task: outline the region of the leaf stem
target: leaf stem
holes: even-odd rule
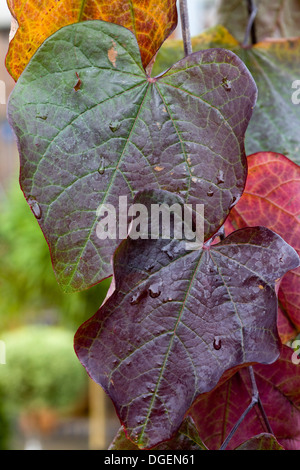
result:
[[[248,8],[249,18],[247,26],[243,43],[243,46],[246,47],[249,43],[250,34],[251,34],[251,38],[252,44],[253,45],[257,43],[256,31],[255,26],[255,20],[258,10],[254,0],[247,0],[247,4]]]
[[[183,40],[184,46],[184,51],[185,57],[191,54],[192,54],[191,34],[190,33],[189,15],[188,11],[187,0],[179,0],[180,12],[181,19],[182,33]]]
[[[231,430],[224,442],[222,444],[220,448],[220,450],[225,450],[230,441],[240,425],[243,421],[247,415],[251,410],[258,402],[256,398],[254,397],[253,396],[251,402],[247,408],[243,413]]]
[[[271,434],[274,434],[267,416],[260,398],[256,382],[254,371],[252,366],[249,367],[250,379],[251,377],[252,390],[256,390],[255,391],[257,398],[257,404],[261,413],[263,419],[268,432]]]
[[[270,434],[274,434],[271,427],[267,416],[264,409],[260,398],[258,389],[253,368],[252,366],[248,367],[251,382],[252,394],[251,402],[235,424],[229,433],[227,437],[220,447],[220,450],[225,450],[236,431],[247,415],[252,409],[257,404],[261,413],[267,429]]]

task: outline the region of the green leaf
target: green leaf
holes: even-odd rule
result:
[[[299,0],[291,0],[287,1],[277,0],[255,0],[258,9],[255,21],[255,27],[258,42],[267,38],[294,37],[299,35],[300,11],[300,4]],[[245,33],[249,19],[247,4],[246,0],[221,0],[218,9],[216,21],[225,27],[242,43],[244,39]]]
[[[135,194],[146,187],[177,192],[189,203],[205,204],[204,239],[210,238],[223,223],[231,208],[241,196],[246,180],[246,161],[244,149],[244,136],[256,98],[256,86],[250,74],[239,58],[231,52],[217,49],[199,52],[177,63],[164,75],[156,79],[145,76],[136,39],[130,31],[117,25],[99,21],[92,21],[66,26],[47,39],[37,52],[20,78],[11,96],[9,104],[9,119],[17,135],[21,162],[21,185],[28,202],[39,223],[49,245],[55,273],[65,291],[82,290],[112,274],[111,258],[120,238],[101,240],[97,237],[98,206],[112,203],[118,214],[119,196],[127,197],[130,205]],[[216,166],[222,174],[222,179],[216,173]]]
[[[236,39],[230,35],[224,27],[218,25],[192,40],[194,52],[211,47],[219,47],[229,49],[236,53],[244,62],[253,76],[258,88],[258,100],[246,134],[245,146],[247,154],[265,151],[275,151],[285,155],[296,163],[300,164],[300,135],[299,131],[300,119],[300,104],[293,104],[292,97],[299,98],[299,87],[293,88],[294,81],[299,80],[299,68],[300,38],[285,40],[268,40],[261,42],[250,48],[242,48]],[[182,54],[182,45],[177,41],[168,41],[162,48],[157,58],[155,72],[168,68],[171,61],[177,60]]]

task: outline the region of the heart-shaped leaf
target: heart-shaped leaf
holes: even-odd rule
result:
[[[36,51],[47,38],[61,28],[67,25],[89,20],[102,20],[123,26],[131,30],[136,36],[140,49],[143,64],[145,69],[164,41],[175,28],[177,23],[177,17],[176,0],[129,0],[59,0],[44,0],[38,5],[34,2],[19,0],[7,0],[10,10],[20,26],[10,45],[6,61],[7,68],[12,77],[17,80]]]
[[[236,55],[228,51],[216,49],[196,53],[178,62],[165,74],[158,78],[150,78],[145,75],[136,41],[132,33],[125,28],[100,21],[93,21],[67,26],[56,33],[41,46],[16,85],[9,102],[9,119],[17,135],[21,161],[21,186],[49,244],[54,268],[59,281],[66,291],[81,290],[112,274],[111,257],[118,243],[117,239],[98,240],[96,229],[99,220],[97,210],[100,205],[111,204],[115,208],[118,220],[119,196],[128,197],[128,205],[136,192],[150,187],[181,193],[187,203],[205,204],[204,238],[208,239],[222,225],[230,210],[242,194],[246,178],[246,161],[243,140],[256,98],[256,86],[247,69]]]
[[[258,87],[258,100],[246,134],[245,146],[247,154],[270,150],[279,152],[299,164],[300,160],[300,139],[299,126],[300,122],[299,85],[299,70],[300,38],[284,40],[267,40],[249,48],[242,48],[236,39],[230,35],[224,27],[218,26],[192,39],[193,50],[197,51],[211,47],[222,47],[234,51],[244,62],[252,74]],[[182,56],[182,42],[169,40],[164,44],[157,57],[155,71],[164,70]]]
[[[174,437],[170,440],[156,446],[151,450],[187,450],[191,451],[200,450],[207,450],[206,446],[202,442],[199,437],[197,429],[191,417],[187,416],[184,420],[178,431]],[[108,450],[139,450],[139,447],[127,438],[125,432],[123,428],[121,428],[110,446]]]
[[[248,157],[248,175],[245,190],[237,205],[233,208],[225,224],[227,234],[234,230],[249,226],[264,225],[278,234],[300,254],[300,167],[292,162],[284,156],[276,153],[269,152],[254,154]],[[279,325],[279,331],[282,341],[285,342],[294,337],[300,330],[300,268],[288,272],[282,280],[279,289],[280,312]],[[282,319],[281,315],[285,315],[286,319]]]
[[[275,361],[279,354],[276,323],[277,309],[277,300],[274,288],[274,280],[300,264],[295,251],[277,235],[266,228],[257,227],[236,231],[218,245],[204,246],[202,250],[188,251],[184,240],[170,239],[146,240],[129,238],[121,243],[114,256],[114,280],[115,290],[106,302],[94,316],[80,327],[75,338],[75,348],[77,355],[91,377],[105,389],[112,399],[129,438],[140,447],[147,448],[169,439],[180,426],[186,412],[197,396],[214,388],[225,370],[240,365],[253,362],[271,363]],[[141,203],[150,210],[152,204],[163,203],[167,205],[182,204],[182,200],[167,192],[154,190],[136,195],[136,202]]]
[[[257,364],[253,366],[258,389],[262,403],[276,439],[287,450],[300,449],[300,374],[299,365],[293,364],[292,359],[293,349],[283,345],[280,357],[274,364],[266,365]],[[200,435],[210,450],[219,449],[225,439],[250,402],[252,394],[248,369],[241,369],[228,380],[224,381],[211,392],[200,397],[190,411]],[[259,409],[255,406],[241,424],[228,445],[228,449],[234,449],[253,436],[267,431]]]

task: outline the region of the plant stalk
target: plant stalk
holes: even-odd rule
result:
[[[258,405],[260,411],[267,429],[270,434],[274,434],[271,427],[260,398],[258,389],[253,368],[251,365],[248,369],[249,369],[250,379],[251,379],[252,397],[251,402],[235,424],[222,444],[219,450],[225,450],[236,431],[247,415],[252,409],[256,405]]]
[[[249,43],[250,36],[251,34],[251,39],[252,45],[256,44],[257,42],[255,23],[255,20],[258,10],[254,0],[247,0],[247,4],[248,8],[249,18],[247,26],[243,43],[243,46],[246,47]]]
[[[258,403],[256,398],[254,397],[253,396],[251,402],[247,408],[243,413],[231,430],[224,442],[222,444],[219,450],[225,450],[236,431],[247,415],[256,404]]]
[[[257,399],[257,404],[261,413],[263,419],[268,432],[271,434],[274,434],[267,416],[260,398],[256,382],[254,371],[252,366],[249,367],[250,379],[251,377],[252,390],[255,390],[256,395]]]
[[[184,51],[185,57],[191,54],[192,54],[192,50],[191,37],[190,30],[189,15],[188,11],[187,0],[179,0],[180,12],[181,19],[182,33],[184,47]]]

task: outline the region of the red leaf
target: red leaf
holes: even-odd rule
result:
[[[260,396],[275,436],[281,445],[287,450],[300,449],[300,367],[290,362],[293,352],[291,348],[283,346],[280,359],[271,365],[264,365],[258,364],[253,367]],[[211,392],[201,396],[189,412],[192,417],[198,429],[200,436],[209,449],[218,449],[227,436],[233,426],[251,401],[251,388],[248,370],[244,368],[240,370],[231,378],[217,387]],[[230,442],[227,449],[233,449],[245,441],[256,435],[267,431],[259,411],[255,406],[250,412],[240,426]]]
[[[225,225],[227,233],[231,233],[233,230],[250,226],[263,225],[276,232],[300,254],[300,167],[281,154],[270,152],[262,152],[248,156],[248,176],[244,194],[232,211]],[[300,332],[300,269],[298,268],[284,275],[279,290],[279,299],[280,305],[278,323],[279,331],[282,341],[286,342]]]

